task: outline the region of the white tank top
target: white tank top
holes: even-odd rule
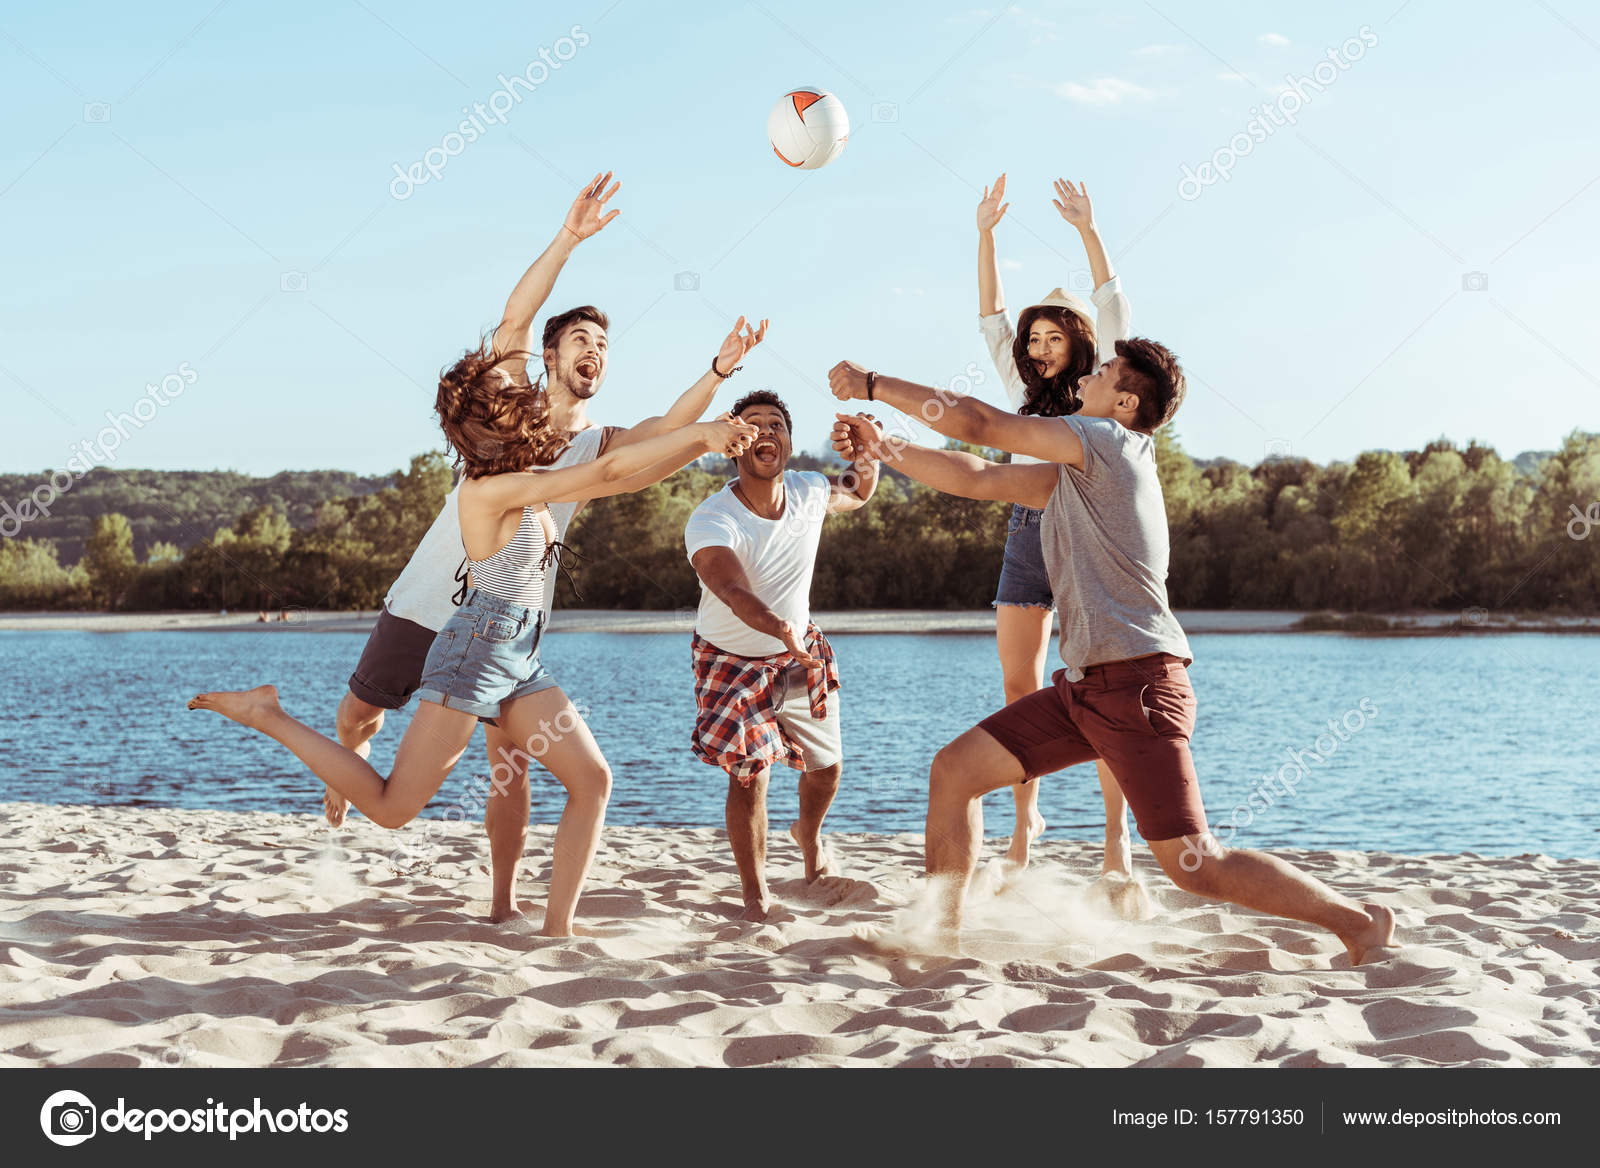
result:
[[[484,560],[468,559],[471,584],[501,599],[541,611],[544,604],[548,541],[540,514],[544,507],[524,506],[517,530],[504,546]]]
[[[438,632],[455,612],[465,574],[465,558],[458,511],[459,482],[446,499],[445,504],[385,599],[385,606],[394,615]],[[564,453],[551,464],[552,468],[576,465],[598,457],[604,428],[598,424],[579,432]],[[579,505],[574,501],[548,504],[560,540],[563,536]],[[556,589],[548,588],[545,593],[546,628],[550,622],[550,605]]]

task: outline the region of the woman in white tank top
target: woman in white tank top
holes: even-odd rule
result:
[[[498,717],[501,728],[515,741],[530,742],[540,733],[530,703],[516,697],[536,669],[544,590],[557,542],[547,503],[604,497],[638,487],[625,481],[648,470],[659,480],[707,452],[742,453],[757,429],[727,415],[616,448],[595,460],[568,467],[523,471],[519,468],[546,463],[568,439],[549,428],[544,397],[507,372],[527,359],[528,353],[495,354],[487,340],[441,375],[436,405],[444,433],[466,467],[458,502],[464,548],[474,570],[466,598],[435,639],[424,670],[419,707],[400,745],[390,775],[381,775],[360,755],[288,716],[270,684],[245,691],[200,694],[189,702],[190,709],[212,709],[285,745],[327,784],[380,826],[398,828],[416,816],[441,786],[468,745],[480,716]],[[552,891],[559,880],[574,901],[598,842],[608,791],[589,793],[579,800],[571,793],[554,849]]]

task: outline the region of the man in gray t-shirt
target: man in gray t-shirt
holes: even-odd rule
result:
[[[1015,415],[980,401],[890,378],[843,361],[830,372],[830,385],[839,399],[878,401],[913,415],[946,436],[1043,460],[1033,464],[996,464],[960,451],[926,449],[883,434],[867,415],[839,415],[833,445],[848,458],[874,458],[942,491],[976,499],[1005,501],[1042,509],[1044,559],[1061,619],[1061,668],[1048,686],[1007,706],[939,751],[932,765],[926,836],[926,872],[941,883],[942,931],[958,946],[961,909],[981,838],[981,796],[1094,758],[1107,761],[1133,810],[1139,831],[1170,878],[1185,891],[1324,926],[1341,938],[1354,964],[1393,941],[1394,916],[1385,906],[1353,902],[1287,863],[1262,853],[1222,847],[1208,829],[1189,745],[1197,704],[1186,670],[1192,659],[1186,636],[1167,603],[1168,529],[1154,454],[1154,432],[1172,418],[1184,395],[1184,375],[1171,351],[1146,339],[1118,340],[1115,356],[1079,383],[1082,411],[1064,418]],[[1133,889],[1107,889],[1115,899]]]

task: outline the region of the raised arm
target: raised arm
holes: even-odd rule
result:
[[[875,450],[868,447],[841,449],[840,426],[836,424],[833,435],[833,447],[852,465],[839,476],[829,476],[830,492],[827,513],[833,514],[859,509],[873,497],[880,477],[879,456]],[[872,415],[862,415],[869,424],[876,422]]]
[[[709,409],[718,386],[733,369],[738,366],[746,354],[764,339],[770,321],[762,319],[758,328],[751,328],[742,315],[722,343],[709,369],[683,394],[677,399],[664,415],[649,417],[615,436],[610,444],[613,448],[634,443],[695,422]]]
[[[1093,217],[1093,209],[1084,184],[1080,182],[1075,189],[1072,182],[1058,178],[1054,183],[1055,197],[1051,200],[1061,216],[1079,232],[1089,262],[1094,286],[1097,289],[1112,279],[1114,274]]]
[[[979,237],[978,264],[979,316],[989,316],[1004,311],[1003,291],[999,273],[995,246],[994,231],[1009,205],[1003,202],[1006,177],[1003,172],[991,188],[986,188],[977,210],[977,225]]]
[[[1045,463],[997,464],[962,451],[930,449],[882,432],[870,415],[840,414],[832,435],[833,448],[846,459],[876,458],[914,479],[942,492],[973,499],[1013,502],[1040,509],[1047,504],[1056,484],[1057,468]]]
[[[614,447],[598,459],[564,468],[502,474],[469,481],[479,505],[500,511],[552,502],[583,500],[626,493],[630,477],[660,464],[684,464],[703,453],[721,450],[733,456],[743,453],[756,434],[756,428],[726,415],[714,421],[694,424],[619,449]]]
[[[741,561],[730,547],[713,545],[701,548],[693,554],[691,561],[696,573],[707,588],[728,606],[741,621],[756,631],[780,640],[797,661],[809,668],[821,666],[821,662],[806,651],[803,641],[805,630],[779,617],[751,589]]]
[[[1083,468],[1083,447],[1075,432],[1059,418],[1019,415],[998,409],[974,397],[940,390],[887,376],[874,375],[873,398],[868,398],[869,371],[851,362],[843,360],[829,372],[829,383],[835,397],[842,401],[869,400],[887,404],[919,420],[941,434],[966,442]]]
[[[554,239],[521,277],[508,299],[501,321],[494,334],[493,349],[496,357],[517,351],[532,351],[532,326],[537,315],[550,295],[557,277],[578,243],[596,233],[619,214],[619,209],[604,213],[604,205],[621,186],[618,182],[606,190],[612,172],[596,176],[579,192]]]

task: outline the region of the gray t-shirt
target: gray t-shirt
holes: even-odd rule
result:
[[[1084,469],[1059,465],[1057,484],[1044,511],[1041,526],[1044,561],[1060,617],[1060,653],[1069,681],[1081,681],[1088,666],[1166,652],[1190,661],[1192,656],[1185,634],[1169,607],[1165,583],[1169,561],[1169,535],[1152,436],[1127,429],[1114,419],[1068,415],[1058,420],[1074,429],[1084,448]]]

